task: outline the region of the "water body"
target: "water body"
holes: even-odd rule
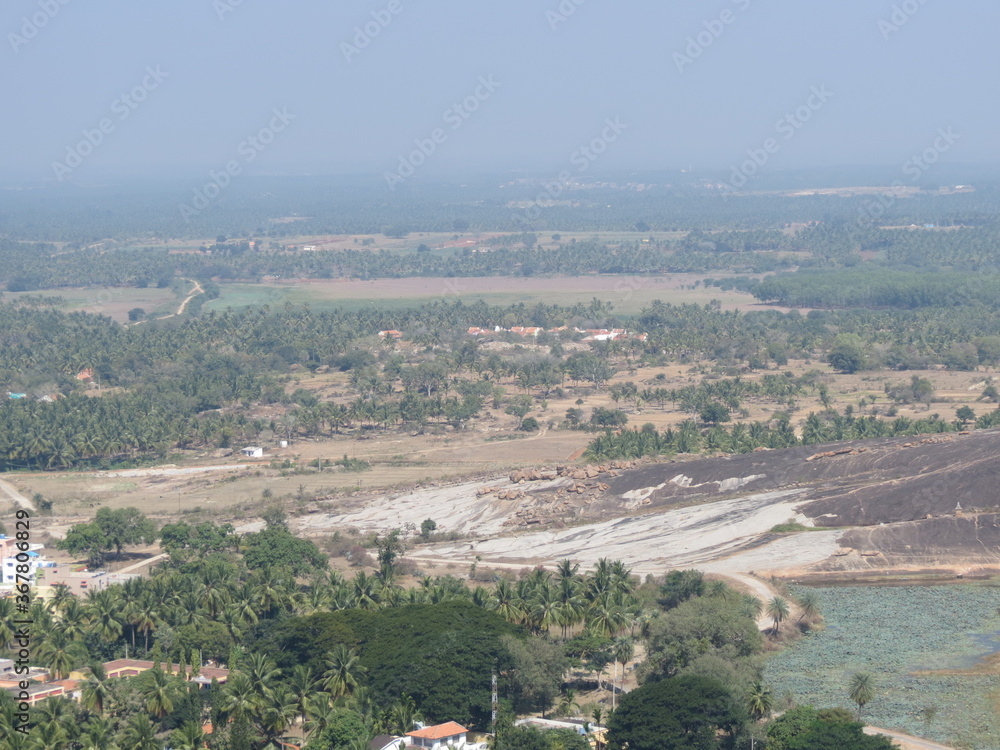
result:
[[[864,709],[864,718],[872,724],[921,736],[947,744],[964,744],[975,750],[1000,750],[1000,718],[989,696],[1000,691],[1000,675],[979,674],[939,675],[916,674],[922,670],[967,669],[1000,650],[1000,588],[982,585],[880,587],[872,586],[812,587],[820,598],[827,626],[778,653],[767,665],[766,677],[777,696],[790,691],[798,703],[853,708],[846,691],[852,674],[862,671],[873,673],[877,686],[877,698]],[[937,710],[931,722],[924,721],[923,710],[931,706]]]

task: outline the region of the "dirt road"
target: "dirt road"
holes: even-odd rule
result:
[[[203,287],[199,281],[195,279],[183,279],[194,284],[194,286],[189,294],[180,304],[176,312],[154,318],[151,320],[162,320],[182,315],[193,298],[205,293]],[[144,324],[148,320],[142,320],[131,323],[132,326]]]
[[[201,294],[204,294],[204,289],[199,280],[193,280],[194,286],[189,295],[183,300],[176,313],[172,316],[166,316],[169,317],[178,316],[183,314],[187,306],[193,298]]]
[[[888,737],[898,744],[904,750],[954,750],[954,748],[924,739],[880,728],[868,726],[863,729],[865,733],[871,735],[881,734]]]
[[[33,512],[36,511],[34,504],[14,487],[4,480],[0,479],[0,491],[18,505],[23,508]]]

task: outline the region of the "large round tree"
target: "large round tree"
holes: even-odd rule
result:
[[[719,734],[733,735],[747,720],[746,713],[725,686],[717,680],[696,675],[685,675],[645,685],[623,696],[619,707],[609,721],[608,750],[620,750],[627,746],[629,750],[713,750],[721,746],[723,737]]]

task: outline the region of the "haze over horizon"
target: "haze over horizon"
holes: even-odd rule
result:
[[[836,4],[719,0],[677,8],[647,0],[618,4],[593,0],[517,0],[481,8],[447,0],[430,5],[404,0],[380,0],[340,5],[300,0],[277,7],[254,0],[187,0],[171,5],[113,0],[96,6],[65,0],[15,0],[0,11],[5,60],[0,77],[8,105],[0,168],[4,181],[83,183],[109,178],[202,176],[235,163],[241,175],[290,174],[467,174],[519,170],[532,172],[695,169],[728,170],[756,154],[760,173],[848,165],[901,165],[930,148],[942,164],[1000,163],[1000,146],[990,129],[999,105],[981,89],[983,73],[997,68],[998,53],[989,36],[1000,18],[1000,7],[981,0],[842,1]]]

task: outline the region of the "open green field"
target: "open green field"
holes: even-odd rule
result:
[[[119,322],[127,322],[129,311],[137,307],[144,309],[148,317],[158,317],[175,312],[179,303],[178,296],[169,288],[102,287],[94,288],[63,289],[25,292],[4,292],[3,297],[4,301],[12,302],[29,297],[61,298],[61,302],[55,307],[65,312],[85,312],[106,315]],[[185,288],[191,285],[185,283]]]
[[[309,280],[255,284],[237,283],[220,285],[221,296],[205,305],[208,309],[220,310],[261,305],[280,306],[287,302],[294,304],[308,303],[316,310],[335,308],[359,309],[371,305],[399,309],[437,300],[461,300],[468,303],[480,300],[495,305],[546,303],[568,306],[588,303],[595,297],[613,304],[617,313],[628,316],[635,315],[656,300],[679,304],[705,304],[717,299],[725,309],[762,309],[750,294],[702,287],[701,282],[707,274],[672,274],[646,277],[634,276],[524,277],[485,277],[463,278],[419,277],[368,281],[354,280]]]
[[[778,697],[790,692],[798,704],[854,708],[846,692],[851,675],[864,670],[875,675],[878,695],[865,709],[861,718],[869,724],[978,750],[1000,750],[1000,716],[996,707],[1000,694],[1000,673],[994,668],[975,668],[981,659],[1000,649],[1000,585],[957,585],[925,587],[829,587],[813,589],[820,598],[827,627],[778,653],[767,665],[766,678]]]

